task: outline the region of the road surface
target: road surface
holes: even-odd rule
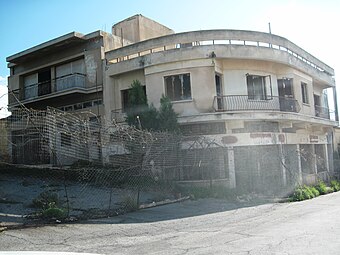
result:
[[[83,223],[58,225],[18,230],[10,230],[0,233],[0,250],[7,251],[21,250],[79,252],[106,254],[340,254],[340,192],[319,197],[308,201],[292,203],[274,203],[251,206],[244,206],[216,200],[204,200],[190,201],[143,210],[122,216],[107,219],[95,220]]]

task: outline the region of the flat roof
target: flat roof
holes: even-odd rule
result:
[[[86,35],[84,35],[78,32],[72,32],[56,38],[35,46],[15,54],[8,57],[6,59],[7,62],[15,64],[25,61],[29,58],[35,58],[48,52],[58,51],[61,47],[70,46],[76,45],[82,43],[91,38],[99,36],[102,36],[103,32],[101,31],[97,31]]]

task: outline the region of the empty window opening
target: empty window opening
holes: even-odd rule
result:
[[[307,88],[307,84],[303,82],[301,82],[301,86],[302,100],[303,103],[307,104],[309,103],[308,92]]]
[[[190,75],[188,72],[187,74],[183,74],[168,76],[164,77],[165,84],[166,88],[166,96],[170,98],[173,101],[188,100],[192,98],[191,95],[191,90]]]

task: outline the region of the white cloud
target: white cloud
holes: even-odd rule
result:
[[[0,75],[0,86],[7,86],[7,77],[9,76],[6,76],[4,77]]]

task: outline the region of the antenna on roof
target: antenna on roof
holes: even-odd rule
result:
[[[272,48],[272,38],[271,27],[271,23],[270,22],[268,23],[270,38],[270,42],[269,47]]]

